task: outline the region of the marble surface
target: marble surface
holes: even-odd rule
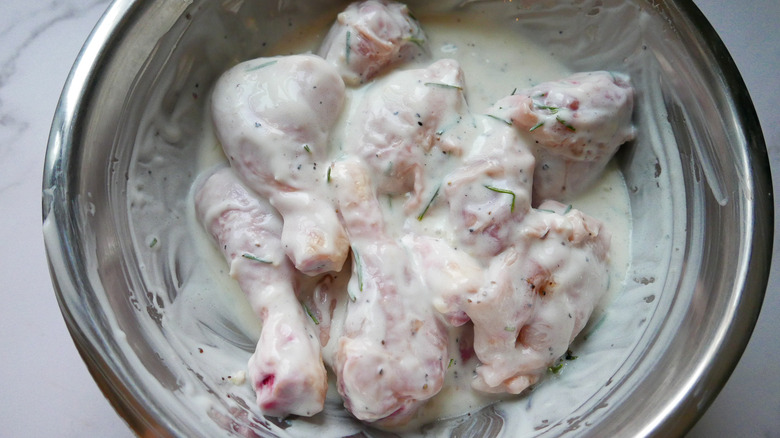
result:
[[[41,184],[43,161],[51,120],[64,81],[79,49],[109,3],[105,0],[29,0],[1,2],[0,12],[0,206],[0,276],[3,286],[4,303],[0,308],[0,332],[2,351],[0,362],[0,436],[72,437],[95,436],[129,437],[134,435],[101,394],[80,358],[68,334],[56,302],[47,267],[41,231]],[[780,437],[780,343],[775,338],[780,331],[780,238],[775,238],[775,261],[762,313],[744,356],[723,391],[688,436],[695,437],[732,436],[749,437]],[[725,43],[741,71],[762,123],[774,172],[780,176],[780,122],[775,111],[780,97],[778,75],[780,68],[780,30],[780,2],[776,0],[748,0],[737,2],[718,0],[696,0]],[[775,192],[780,194],[780,177],[774,181]]]

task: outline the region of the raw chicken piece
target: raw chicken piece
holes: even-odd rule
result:
[[[484,271],[481,265],[472,257],[465,252],[455,249],[443,240],[421,235],[409,234],[404,236],[402,240],[405,246],[411,249],[414,265],[418,267],[418,273],[433,299],[433,307],[442,314],[447,322],[454,326],[461,326],[470,320],[467,314],[462,310],[464,298],[477,293],[484,282]]]
[[[494,259],[488,271],[485,285],[478,293],[466,296],[463,308],[474,324],[474,350],[481,363],[472,386],[480,391],[519,393],[538,380],[555,360],[565,353],[569,345],[586,324],[596,304],[608,288],[607,255],[611,237],[599,221],[554,201],[547,201],[537,210],[530,212],[522,224],[516,244]]]
[[[482,259],[494,256],[512,244],[513,232],[531,207],[531,187],[533,179],[534,158],[516,130],[501,121],[486,117],[481,122],[482,133],[475,141],[470,155],[463,164],[444,179],[443,191],[449,204],[450,214],[456,235],[464,250],[473,256]]]
[[[374,85],[359,109],[345,136],[346,149],[360,157],[368,164],[377,187],[378,194],[402,194],[412,192],[405,205],[406,214],[417,213],[424,207],[423,200],[429,200],[434,189],[425,186],[424,170],[430,174],[444,172],[451,157],[462,155],[466,124],[471,131],[470,118],[463,91],[464,83],[463,74],[458,63],[452,60],[440,60],[426,68],[396,72],[385,81]]]
[[[426,51],[426,38],[417,20],[412,17],[406,5],[394,2],[369,0],[349,5],[338,17],[325,39],[319,51],[320,55],[337,68],[347,84],[354,85],[361,84],[369,80],[386,68],[422,54]]]
[[[528,132],[535,142],[537,162],[534,177],[534,201],[538,203],[546,199],[563,199],[576,195],[589,185],[601,172],[620,145],[634,138],[635,130],[632,124],[633,99],[634,93],[628,77],[623,74],[598,71],[573,74],[565,79],[543,83],[524,91],[501,99],[488,111],[492,114],[511,122],[521,131]]]
[[[371,187],[368,171],[356,158],[334,162],[332,177],[338,203],[353,249],[353,271],[348,288],[350,296],[355,298],[348,304],[343,336],[340,338],[333,362],[338,381],[338,389],[348,409],[360,420],[380,423],[385,426],[400,425],[408,422],[423,402],[438,393],[443,384],[447,354],[447,333],[424,298],[425,291],[413,269],[406,249],[386,235],[380,207]]]
[[[282,245],[297,269],[309,275],[340,270],[348,254],[349,243],[331,202],[323,193],[329,152],[329,134],[342,109],[345,91],[343,82],[334,68],[316,55],[296,55],[276,58],[262,58],[242,63],[229,70],[218,80],[212,99],[212,112],[217,135],[230,162],[247,186],[269,200],[283,217]]]
[[[248,373],[257,396],[257,403],[264,414],[283,417],[289,414],[311,416],[322,410],[327,389],[327,379],[318,338],[311,321],[296,298],[294,268],[282,249],[280,241],[282,222],[275,210],[267,203],[254,196],[241,182],[231,168],[222,168],[207,178],[195,195],[196,212],[199,220],[213,237],[230,266],[230,272],[246,295],[254,311],[262,319],[262,331],[255,352],[249,360]]]

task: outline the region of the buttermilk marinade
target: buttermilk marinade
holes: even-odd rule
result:
[[[422,26],[403,4],[370,0],[348,6],[319,45],[290,54],[254,59],[238,64],[220,77],[211,99],[213,125],[227,163],[207,170],[194,187],[195,214],[229,264],[229,274],[237,282],[263,327],[246,371],[263,414],[313,416],[324,408],[330,373],[345,407],[359,420],[385,427],[401,427],[415,419],[459,414],[513,394],[520,394],[577,355],[568,350],[613,284],[621,282],[624,265],[612,263],[611,233],[626,240],[628,218],[606,220],[589,215],[587,190],[595,184],[621,191],[619,174],[607,164],[619,146],[633,138],[633,91],[628,76],[613,71],[571,72],[540,54],[534,54],[535,69],[527,75],[529,59],[500,58],[469,49],[445,19]]]

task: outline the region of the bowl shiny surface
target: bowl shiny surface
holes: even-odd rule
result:
[[[190,249],[184,242],[168,253],[149,252],[146,237],[179,227],[187,207],[186,196],[199,164],[186,147],[203,133],[207,90],[220,73],[236,61],[262,55],[262,42],[272,43],[283,34],[293,16],[297,27],[312,22],[321,10],[303,2],[114,1],[85,46],[68,80],[55,116],[45,165],[43,206],[45,241],[60,305],[75,342],[99,385],[138,434],[205,436],[231,432],[249,436],[283,431],[288,427],[259,417],[246,393],[230,399],[232,389],[210,383],[209,362],[183,354],[164,317],[178,299],[176,280],[190,275],[177,261],[176,253]],[[639,138],[615,157],[627,180],[633,215],[632,264],[624,289],[613,305],[617,310],[643,301],[623,363],[617,364],[608,381],[557,423],[538,431],[538,436],[681,435],[691,426],[723,386],[748,340],[759,311],[769,271],[773,219],[770,176],[764,141],[749,97],[728,53],[698,10],[688,2],[664,2],[579,0],[570,2],[515,2],[408,3],[429,13],[450,8],[496,8],[519,20],[575,70],[612,69],[630,72],[639,93],[635,116]],[[487,409],[472,420],[433,426],[430,432],[456,427],[457,436],[482,436],[486,431],[511,437],[506,411]],[[166,210],[139,213],[128,197],[141,181],[152,199],[180,199]],[[138,150],[164,146],[160,153],[171,160],[149,179],[143,179]],[[573,40],[552,38],[562,25],[578,27],[586,37]],[[245,332],[232,338],[238,351],[252,343]],[[337,405],[329,405],[329,419],[346,422]],[[176,184],[155,179],[167,174],[185,175]],[[202,98],[183,100],[196,85]],[[619,330],[605,323],[600,334]],[[142,222],[139,214],[160,215]],[[549,13],[561,19],[550,27]],[[162,131],[159,143],[148,137]]]

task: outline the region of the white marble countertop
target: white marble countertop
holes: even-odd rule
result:
[[[0,17],[0,202],[4,209],[0,219],[0,272],[6,304],[0,307],[0,336],[3,342],[0,363],[0,435],[45,437],[134,436],[131,430],[113,410],[91,378],[65,328],[50,281],[41,233],[41,184],[44,155],[54,109],[69,70],[89,32],[108,5],[108,0],[30,0],[2,2]],[[738,436],[743,437],[780,437],[780,344],[776,337],[780,329],[780,239],[776,235],[774,265],[762,312],[750,343],[734,374],[708,411],[690,433],[690,437]],[[780,120],[774,110],[780,100],[780,29],[780,2],[776,0],[695,0],[721,36],[740,69],[760,117],[774,173],[780,176]],[[780,178],[774,178],[775,193],[780,193]]]

